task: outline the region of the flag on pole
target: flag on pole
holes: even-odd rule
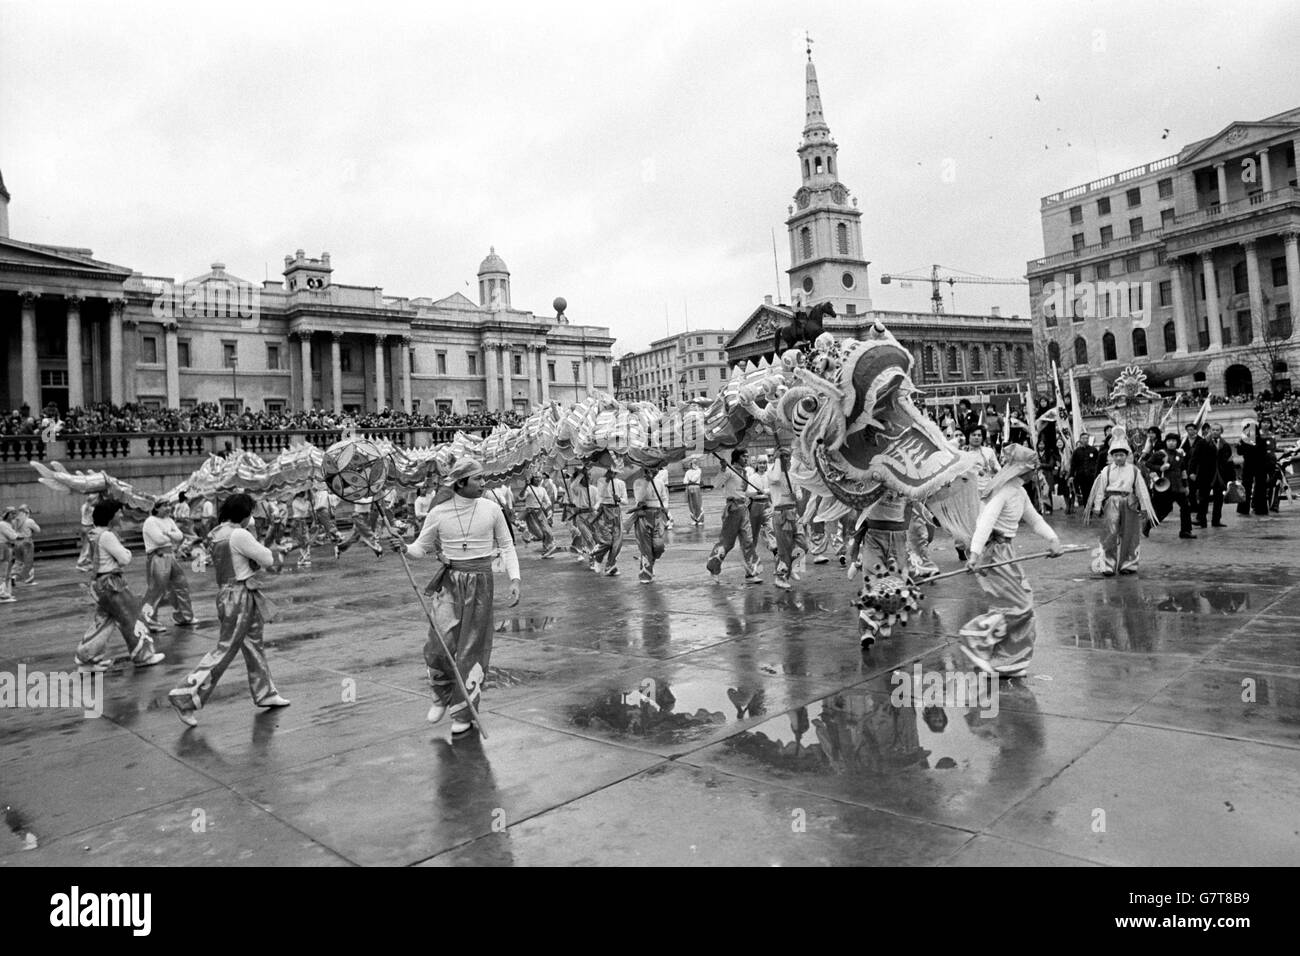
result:
[[[1033,405],[1030,387],[1026,383],[1025,398],[1025,413],[1027,429],[1031,448],[1036,448],[1037,442],[1037,434],[1036,411]]]
[[[1208,393],[1194,421],[1194,423],[1199,430],[1209,412],[1211,404]]]
[[[1076,441],[1081,441],[1083,435],[1087,433],[1084,425],[1076,378],[1072,373],[1069,378],[1072,409],[1072,429]]]

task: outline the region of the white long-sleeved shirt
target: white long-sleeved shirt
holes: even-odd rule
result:
[[[792,483],[788,481],[784,470],[779,460],[770,466],[766,474],[767,488],[774,506],[785,506],[797,504],[797,500],[791,493]]]
[[[142,534],[146,554],[165,548],[173,547],[180,544],[184,540],[184,535],[172,517],[152,515],[145,520],[142,529]]]
[[[683,476],[683,480],[686,485],[700,485],[702,482],[702,470],[698,467],[685,470]]]
[[[1058,535],[1034,508],[1023,484],[1017,480],[998,489],[981,509],[970,545],[970,552],[975,553],[982,552],[991,534],[995,530],[1008,539],[1014,538],[1022,518],[1037,535],[1048,541],[1058,541]]]
[[[601,505],[611,505],[620,504],[628,500],[627,490],[625,481],[620,478],[603,478],[597,481],[595,499]]]
[[[39,533],[41,529],[39,525],[29,516],[18,515],[12,525],[14,530],[20,540],[31,539],[35,533]]]
[[[11,545],[17,541],[17,535],[12,526],[4,520],[0,520],[0,544]]]
[[[256,571],[249,562],[254,560],[261,568],[269,568],[275,564],[275,557],[272,551],[261,544],[249,530],[243,527],[234,527],[229,536],[229,542],[233,566],[237,581],[245,581],[252,577]]]
[[[748,502],[747,487],[744,476],[731,468],[727,468],[723,473],[725,475],[723,483],[724,497],[729,501]]]
[[[636,505],[663,510],[666,506],[669,496],[666,473],[660,472],[652,479],[648,479],[643,476],[637,477],[633,483],[633,500]]]
[[[417,520],[423,521],[431,509],[438,489],[434,489],[425,494],[416,496],[413,507],[414,515]]]
[[[512,580],[520,577],[518,558],[503,511],[497,503],[487,496],[473,499],[454,494],[450,499],[435,506],[426,517],[419,536],[407,549],[408,556],[421,557],[431,554],[449,560],[468,560],[490,557],[499,550],[508,574]]]
[[[191,519],[191,509],[188,503],[184,501],[180,501],[173,507],[173,518],[178,521]]]
[[[767,487],[767,470],[761,471],[754,468],[746,468],[746,475],[747,483],[745,487],[747,497],[751,500],[768,496]]]
[[[294,498],[291,503],[291,514],[294,519],[304,519],[310,517],[312,510],[310,500],[304,496]]]
[[[548,511],[552,506],[552,499],[543,484],[526,486],[523,492],[525,509],[531,511]]]
[[[82,526],[88,528],[93,526],[93,514],[94,504],[87,502],[83,502],[80,511],[80,522]]]
[[[332,505],[330,492],[326,488],[322,487],[313,492],[312,501],[313,510],[330,510]]]
[[[580,510],[587,510],[591,508],[592,498],[591,487],[582,483],[581,475],[577,475],[569,485],[571,503]]]
[[[1135,489],[1135,484],[1138,479],[1138,470],[1134,465],[1127,463],[1122,466],[1113,465],[1107,465],[1102,469],[1105,476],[1103,491],[1107,493],[1116,492],[1127,494],[1132,493]]]
[[[95,571],[101,574],[114,572],[129,564],[131,560],[131,553],[120,541],[112,531],[104,530],[98,538],[98,561]]]

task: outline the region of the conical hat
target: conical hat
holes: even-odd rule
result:
[[[1132,449],[1127,440],[1127,430],[1125,426],[1121,425],[1115,425],[1112,430],[1111,439],[1108,449],[1108,454],[1121,450],[1132,456]]]

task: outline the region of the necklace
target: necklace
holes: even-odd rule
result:
[[[464,522],[462,522],[459,508],[455,508],[454,513],[461,530],[463,539],[467,539],[468,535],[468,530]],[[472,528],[473,519],[477,509],[478,499],[475,497],[469,518],[469,524]],[[467,540],[463,540],[461,545],[462,551],[468,550],[468,544]]]

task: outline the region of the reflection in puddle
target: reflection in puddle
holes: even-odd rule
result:
[[[484,689],[499,689],[519,686],[542,679],[546,675],[542,672],[530,671],[518,668],[508,669],[491,665],[484,680]]]
[[[511,618],[498,620],[495,629],[495,633],[517,633],[550,630],[557,624],[559,618],[548,616],[543,617]]]
[[[636,689],[624,691],[615,690],[591,703],[570,708],[569,717],[573,725],[607,733],[675,740],[687,740],[706,736],[716,728],[727,723],[731,713],[739,721],[766,714],[766,695],[761,684],[754,682],[730,688],[717,684],[704,684],[697,680],[673,685],[651,678],[640,680]]]
[[[1213,614],[1230,614],[1249,609],[1249,591],[1215,587],[1207,588],[1184,588],[1164,590],[1154,590],[1146,596],[1146,601],[1154,605],[1157,610],[1182,613]]]

